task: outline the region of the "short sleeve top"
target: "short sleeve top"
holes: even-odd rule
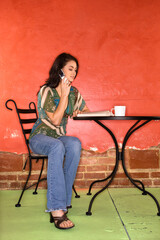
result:
[[[49,86],[44,85],[40,90],[38,94],[38,109],[39,117],[32,129],[29,139],[31,139],[34,135],[38,134],[42,134],[56,138],[57,138],[61,136],[66,135],[66,126],[68,121],[68,117],[73,115],[74,110],[78,110],[82,111],[85,105],[85,102],[79,91],[75,87],[71,86],[70,91],[68,98],[68,104],[63,116],[62,120],[59,126],[55,126],[51,121],[47,115],[45,111],[50,112],[54,112],[58,106],[60,99],[60,98],[56,89],[48,87]]]

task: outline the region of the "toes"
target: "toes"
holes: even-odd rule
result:
[[[60,224],[60,227],[64,228],[71,227],[74,225],[70,220],[68,220]]]

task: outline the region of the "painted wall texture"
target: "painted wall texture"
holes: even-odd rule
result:
[[[10,98],[15,100],[19,107],[27,107],[30,101],[36,101],[36,94],[39,88],[48,77],[48,72],[55,57],[62,52],[68,52],[74,55],[79,59],[80,67],[79,75],[73,84],[79,89],[91,111],[110,109],[115,105],[126,105],[127,109],[127,115],[151,115],[160,116],[160,6],[160,0],[98,0],[22,0],[0,0],[0,79],[1,83],[0,92],[0,136],[1,140],[0,151],[23,153],[26,152],[23,138],[15,111],[10,111],[5,108],[5,101]],[[94,149],[100,152],[103,152],[110,148],[114,147],[112,140],[96,123],[88,122],[81,122],[69,120],[68,131],[68,135],[78,136],[81,140],[84,149]],[[129,147],[134,147],[142,149],[157,146],[160,142],[160,122],[151,122],[133,134],[127,145]],[[121,144],[124,135],[133,122],[129,121],[115,121],[106,123],[115,134]]]

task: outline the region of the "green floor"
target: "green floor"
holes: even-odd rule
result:
[[[126,189],[112,189],[106,190],[96,198],[92,208],[92,216],[86,216],[85,212],[87,211],[89,202],[92,196],[87,196],[86,194],[87,190],[80,190],[78,191],[81,196],[79,199],[73,198],[72,203],[73,207],[69,212],[68,217],[75,223],[76,227],[69,230],[59,230],[54,227],[54,225],[49,223],[49,214],[45,213],[46,199],[46,190],[39,190],[39,195],[32,195],[32,190],[26,191],[23,199],[22,200],[22,207],[16,209],[14,205],[19,197],[20,191],[0,191],[0,239],[3,240],[54,240],[69,240],[73,239],[78,240],[125,240],[131,239],[132,240],[142,240],[140,239],[149,240],[160,240],[160,216],[157,216],[157,208],[155,203],[150,196],[143,196],[140,191],[134,188],[128,188]],[[156,188],[157,189],[148,189],[157,199],[160,203],[160,189]]]

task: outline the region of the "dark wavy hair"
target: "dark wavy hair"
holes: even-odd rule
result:
[[[67,53],[60,53],[62,54],[58,55],[53,63],[53,64],[49,72],[49,78],[46,80],[45,85],[46,85],[52,88],[56,88],[59,84],[61,79],[59,75],[60,74],[60,70],[67,64],[67,62],[71,61],[75,61],[77,65],[76,77],[78,72],[79,66],[79,64],[77,59],[73,56]]]

